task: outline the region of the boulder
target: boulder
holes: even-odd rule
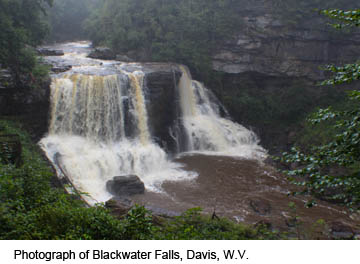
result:
[[[53,66],[51,69],[52,72],[56,73],[60,73],[65,72],[69,70],[71,70],[72,66],[70,65],[63,65],[61,66]]]
[[[106,183],[106,187],[109,192],[114,195],[120,197],[128,196],[138,194],[143,194],[145,190],[144,184],[137,175],[127,175],[125,176],[116,176],[111,180],[110,180]]]
[[[49,49],[45,48],[38,48],[37,51],[38,55],[43,56],[63,56],[64,54],[64,52],[60,50]]]
[[[116,55],[110,48],[104,47],[99,47],[94,49],[88,56],[90,58],[104,60],[115,60],[117,56]]]

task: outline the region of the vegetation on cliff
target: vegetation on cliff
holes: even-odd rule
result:
[[[310,118],[309,122],[314,125],[328,123],[326,128],[334,132],[332,137],[328,138],[326,143],[312,147],[304,152],[294,146],[291,153],[284,153],[283,160],[288,163],[298,163],[298,168],[287,172],[291,180],[297,184],[304,187],[302,193],[309,193],[331,201],[340,202],[354,209],[360,209],[360,113],[360,91],[358,89],[348,92],[348,97],[352,102],[349,109],[337,111],[331,108],[321,109]],[[342,66],[329,65],[326,69],[334,74],[332,78],[323,82],[322,85],[334,85],[353,82],[360,79],[360,63],[355,63]],[[330,17],[339,21],[334,27],[339,28],[346,26],[360,26],[360,10],[354,10],[346,11],[334,9],[335,10],[325,10],[321,12]]]

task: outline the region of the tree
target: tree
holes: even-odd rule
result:
[[[93,9],[96,9],[101,3],[102,5],[102,0],[56,0],[51,8],[48,8],[48,18],[51,29],[49,37],[49,41],[64,41],[83,40],[87,38],[83,25],[84,21],[89,17]]]
[[[31,71],[35,67],[36,61],[34,54],[31,48],[28,47],[39,45],[45,37],[48,31],[48,27],[43,18],[47,6],[51,5],[54,0],[0,0],[0,25],[1,29],[0,34],[0,60],[1,66],[9,68],[16,82],[20,85],[20,76]]]
[[[284,153],[282,159],[285,163],[291,163],[295,162],[301,165],[298,169],[286,171],[292,181],[298,185],[303,187],[301,193],[312,194],[332,201],[341,202],[353,209],[360,209],[360,91],[356,89],[348,93],[349,100],[352,100],[352,109],[345,111],[335,111],[330,107],[326,109],[321,109],[316,113],[309,120],[312,124],[316,124],[331,121],[334,129],[338,131],[335,136],[329,143],[319,146],[313,146],[309,151],[304,152],[299,149],[294,147],[290,153]],[[327,65],[326,70],[334,73],[332,78],[323,82],[322,85],[335,85],[353,82],[360,79],[360,62],[341,66]],[[336,9],[320,11],[321,13],[329,17],[338,21],[334,26],[335,28],[354,27],[360,27],[360,9],[347,11]]]
[[[107,45],[119,52],[127,53],[135,59],[158,61],[172,61],[188,65],[194,73],[201,74],[211,71],[211,55],[219,42],[223,42],[231,37],[242,21],[234,7],[234,0],[166,0],[120,0],[105,0],[101,8],[87,21],[87,28],[91,39],[95,45]]]

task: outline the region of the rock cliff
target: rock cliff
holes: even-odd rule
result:
[[[309,10],[310,15],[303,18],[291,21],[279,13],[274,12],[270,7],[275,1],[256,0],[238,10],[240,18],[242,16],[242,25],[238,30],[234,38],[220,46],[213,56],[212,61],[214,70],[228,73],[237,74],[247,72],[256,72],[272,76],[280,76],[305,77],[317,80],[325,78],[322,71],[318,67],[331,63],[350,62],[359,57],[360,34],[346,34],[337,32],[329,26],[323,16],[320,16],[317,12]]]
[[[215,73],[220,73],[220,82],[208,84],[217,94],[229,110],[231,116],[238,122],[253,128],[260,136],[263,145],[269,149],[281,152],[293,143],[295,136],[290,136],[300,129],[299,122],[303,119],[318,106],[326,106],[340,100],[343,95],[341,88],[318,87],[318,82],[326,78],[328,74],[320,68],[328,64],[340,64],[353,62],[360,57],[360,34],[355,31],[350,33],[338,31],[329,26],[325,18],[317,13],[310,10],[307,14],[293,19],[288,17],[284,17],[284,13],[274,11],[273,4],[277,1],[254,0],[237,7],[239,15],[242,19],[242,23],[234,37],[219,45],[212,57],[212,66]]]

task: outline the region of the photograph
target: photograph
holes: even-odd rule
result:
[[[334,264],[356,255],[360,232],[360,2],[355,0],[0,0],[0,249],[0,261],[7,264],[70,263],[186,263],[303,263],[311,259]]]

